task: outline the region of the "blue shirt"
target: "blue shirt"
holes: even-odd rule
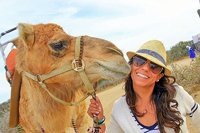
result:
[[[195,52],[193,48],[189,48],[188,52],[190,56],[190,58],[195,58],[196,56]]]

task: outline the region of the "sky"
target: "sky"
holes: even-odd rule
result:
[[[149,40],[156,39],[160,40],[164,43],[167,50],[179,42],[184,41],[192,40],[192,36],[197,35],[200,31],[200,19],[197,13],[197,9],[200,9],[200,4],[198,0],[34,0],[30,1],[26,0],[0,0],[0,33],[1,33],[18,25],[18,23],[28,23],[32,24],[45,23],[55,23],[61,26],[69,34],[73,36],[87,35],[105,39],[112,42],[123,51],[124,55],[128,51],[132,50],[135,51],[145,42]],[[0,103],[9,99],[10,97],[10,92],[11,88],[5,78],[4,61],[1,54],[0,57]],[[17,36],[18,32],[16,31],[0,38],[0,42],[1,44]],[[11,49],[11,43],[5,49],[6,55]]]

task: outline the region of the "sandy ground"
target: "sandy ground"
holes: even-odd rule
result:
[[[184,59],[177,61],[176,61],[172,64],[176,64],[180,66],[189,66],[190,64],[191,62],[192,64],[192,60],[188,57],[189,58],[184,58]]]
[[[192,96],[195,100],[196,101],[199,103],[200,103],[200,85],[196,86],[198,87],[193,87],[191,91],[191,89],[187,91],[192,95]],[[192,124],[190,119],[188,116],[187,121],[187,123],[191,133],[200,133],[196,131],[195,128],[192,127]]]

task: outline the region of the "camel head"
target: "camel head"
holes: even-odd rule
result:
[[[16,69],[20,72],[26,71],[34,75],[41,74],[47,74],[65,65],[71,68],[73,59],[75,58],[75,49],[76,37],[67,34],[59,25],[53,24],[39,24],[35,25],[21,23],[18,25],[19,35],[18,39],[14,41],[17,48]],[[129,66],[123,56],[123,54],[119,48],[118,48],[112,43],[108,41],[101,39],[88,36],[82,36],[81,39],[82,48],[80,48],[80,56],[84,63],[84,70],[89,80],[97,91],[100,89],[107,86],[116,84],[124,80],[127,75],[130,71]],[[72,70],[63,73],[50,78],[44,81],[50,89],[61,89],[67,91],[71,91],[75,90],[79,88],[84,88],[84,85],[77,71],[76,71]]]

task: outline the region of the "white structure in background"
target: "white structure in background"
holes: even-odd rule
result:
[[[198,35],[192,36],[193,42],[194,43],[198,43],[200,40],[200,34],[196,34]]]
[[[199,52],[200,52],[200,33],[194,36],[192,36],[193,42],[193,44],[191,46],[192,48]]]

